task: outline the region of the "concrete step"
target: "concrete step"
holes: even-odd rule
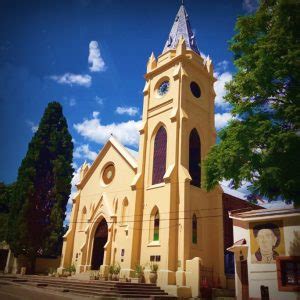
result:
[[[41,284],[52,284],[70,286],[76,286],[89,287],[99,289],[114,289],[120,291],[125,290],[132,291],[136,290],[153,291],[161,291],[161,290],[158,286],[140,285],[138,284],[136,285],[124,283],[119,284],[109,285],[104,282],[101,284],[92,283],[76,282],[65,280],[51,280],[35,278],[27,281],[34,282]]]
[[[114,286],[118,286],[143,287],[150,287],[157,288],[156,284],[140,283],[123,282],[115,281],[111,281],[93,280],[89,280],[85,281],[73,279],[55,277],[39,276],[30,276],[26,275],[28,276],[24,276],[24,278],[32,280],[46,281],[65,282],[75,282],[79,284],[87,284],[104,285],[108,286],[109,285]]]
[[[161,299],[177,299],[170,296],[154,284],[150,284],[126,283],[114,281],[86,280],[87,281],[81,280],[43,276],[29,275],[21,276],[8,277],[4,280],[10,281],[14,281],[21,284],[59,291],[59,292],[93,296],[101,299],[136,298],[140,299],[144,298]]]
[[[102,288],[91,286],[78,286],[75,284],[70,285],[54,283],[35,283],[35,286],[42,287],[49,286],[63,288],[72,290],[73,289],[85,291],[89,291],[103,293],[110,293],[125,294],[129,294],[136,295],[134,294],[154,295],[166,295],[168,294],[162,291],[163,290],[135,289],[137,290],[129,289],[118,289],[106,288]],[[27,282],[31,284],[33,283]]]

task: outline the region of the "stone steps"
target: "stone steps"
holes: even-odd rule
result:
[[[12,281],[21,284],[54,290],[65,293],[69,293],[88,296],[104,297],[106,299],[129,298],[136,298],[141,299],[145,298],[158,299],[176,299],[176,297],[169,296],[169,295],[154,284],[150,284],[126,283],[114,281],[88,280],[82,281],[84,280],[50,277],[46,276],[27,275],[23,276],[14,276],[16,277],[8,276],[1,276],[0,279],[4,279],[8,281]]]
[[[50,285],[51,284],[69,286],[75,286],[90,287],[94,289],[100,289],[124,291],[128,290],[129,291],[133,291],[138,289],[142,289],[144,291],[161,292],[160,288],[154,285],[142,284],[135,284],[127,283],[111,282],[105,281],[101,282],[97,281],[93,282],[81,282],[83,281],[76,282],[72,280],[49,279],[45,278],[32,278],[30,279],[26,279],[31,282],[35,282],[41,284],[45,283]]]
[[[91,286],[79,286],[75,284],[54,283],[43,283],[37,282],[33,283],[31,282],[29,283],[39,287],[44,286],[49,286],[62,288],[69,289],[80,289],[83,291],[87,291],[103,293],[108,293],[129,294],[139,294],[143,293],[145,295],[167,295],[167,293],[160,291],[162,290],[140,289],[130,289],[126,288],[122,289],[106,288]]]

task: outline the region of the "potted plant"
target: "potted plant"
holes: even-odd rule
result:
[[[48,276],[52,277],[54,273],[54,269],[53,268],[49,268],[48,275]]]
[[[119,264],[115,264],[114,266],[114,270],[112,278],[114,280],[119,280],[119,275],[121,268]]]
[[[76,271],[76,267],[74,263],[72,263],[72,264],[69,268],[69,272],[70,270],[71,275],[75,275]]]
[[[67,267],[63,272],[62,276],[63,274],[63,277],[67,277],[71,275],[70,268],[71,267]]]
[[[108,271],[109,275],[108,273],[108,280],[112,280],[112,276],[114,273],[114,266],[112,265],[110,265]]]
[[[157,279],[157,272],[159,267],[158,264],[151,262],[150,265],[150,272],[149,277],[150,283],[156,283]]]
[[[134,276],[135,277],[131,278],[131,282],[134,283],[141,283],[144,269],[144,267],[140,265],[136,265],[135,270]]]

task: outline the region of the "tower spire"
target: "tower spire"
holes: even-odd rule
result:
[[[184,6],[184,0],[181,0],[181,5],[177,14],[167,41],[163,50],[163,53],[171,49],[175,49],[178,43],[181,36],[183,36],[184,39],[186,43],[187,48],[192,50],[197,53],[200,54],[200,52],[197,45],[196,40],[191,28],[187,12]]]

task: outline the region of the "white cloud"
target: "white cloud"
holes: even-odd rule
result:
[[[70,210],[72,209],[67,206],[66,215],[64,222],[65,224],[69,224],[71,216],[71,212],[73,212]]]
[[[30,128],[33,133],[35,133],[38,129],[38,125],[34,124],[35,123],[29,120],[27,120],[26,123]]]
[[[69,103],[69,104],[71,107],[76,105],[76,99],[74,98],[70,98]]]
[[[104,61],[101,56],[101,55],[98,43],[97,41],[91,41],[89,44],[89,53],[88,62],[90,65],[89,69],[90,69],[91,72],[100,72],[105,70],[106,69]]]
[[[134,115],[138,114],[139,110],[137,107],[117,107],[116,109],[116,113],[121,115],[126,114],[130,116],[136,116]]]
[[[224,112],[226,113],[219,113],[215,114],[215,126],[217,130],[222,128],[223,127],[227,125],[228,121],[229,121],[234,117],[230,114],[232,113]]]
[[[243,7],[246,11],[250,13],[254,12],[258,8],[259,2],[258,0],[243,0]]]
[[[104,99],[98,96],[95,96],[95,100],[97,104],[102,105],[104,101]]]
[[[77,167],[79,168],[76,168],[73,174],[73,176],[71,182],[71,193],[68,200],[68,205],[70,205],[72,204],[72,200],[75,195],[77,191],[76,184],[79,182],[80,178],[80,171],[81,167]],[[66,217],[66,219],[65,222],[67,219]]]
[[[90,75],[84,74],[80,74],[66,73],[62,75],[56,75],[50,76],[50,78],[60,84],[66,84],[71,86],[76,85],[87,87],[89,87],[91,86],[92,78]]]
[[[225,72],[221,74],[217,73],[214,74],[217,79],[217,80],[214,84],[214,88],[216,95],[215,101],[215,105],[221,107],[225,108],[229,106],[229,104],[228,103],[224,101],[224,96],[226,95],[225,84],[230,81],[232,80],[232,74],[229,72]]]
[[[97,118],[99,116],[99,112],[98,111],[94,111],[92,114],[93,118]]]
[[[112,133],[119,141],[125,145],[129,145],[136,146],[138,145],[139,137],[139,132],[137,131],[141,128],[142,121],[138,121],[130,120],[126,122],[118,123],[112,123],[107,125],[103,125],[98,117],[98,114],[93,113],[93,118],[85,120],[81,123],[75,124],[73,126],[78,133],[87,139],[98,143],[103,144],[108,140]]]
[[[84,144],[84,145],[79,146],[75,148],[75,150],[73,154],[74,158],[85,158],[90,160],[93,161],[96,159],[97,155],[97,153],[91,150],[90,149],[88,144]]]
[[[220,62],[217,64],[217,69],[222,70],[220,71],[224,71],[227,70],[229,63],[227,60],[224,60]]]

